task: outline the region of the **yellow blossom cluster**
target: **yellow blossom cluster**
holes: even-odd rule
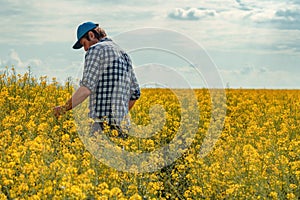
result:
[[[221,127],[209,127],[214,125],[211,121],[222,120],[217,118],[212,119],[213,110],[211,92],[206,89],[195,89],[196,102],[192,101],[187,90],[157,89],[142,89],[142,95],[130,113],[133,133],[128,132],[128,138],[119,138],[115,131],[109,131],[106,149],[101,148],[98,142],[103,140],[98,136],[86,139],[78,129],[78,111],[69,112],[56,120],[51,109],[57,105],[64,104],[74,91],[70,81],[61,86],[54,78],[50,82],[47,77],[35,78],[29,73],[20,76],[14,69],[0,73],[0,199],[128,199],[132,200],[147,199],[282,199],[300,199],[300,90],[276,90],[226,89],[226,112],[221,134],[217,137],[214,146],[201,157],[202,145],[211,132]],[[124,159],[124,152],[128,152],[129,156]],[[145,154],[149,157],[138,157]],[[102,154],[106,154],[103,161]],[[96,154],[92,150],[97,149]],[[159,149],[165,149],[160,153]]]

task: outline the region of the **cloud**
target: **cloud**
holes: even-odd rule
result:
[[[268,73],[270,70],[266,67],[262,67],[258,68],[253,66],[248,65],[248,66],[243,67],[240,69],[235,71],[235,73],[239,74],[240,75],[245,75],[245,76],[254,74],[255,75],[263,74],[264,73]]]
[[[7,0],[2,1],[0,9],[1,22],[0,41],[0,61],[1,67],[14,65],[25,69],[29,66],[37,66],[35,72],[63,77],[72,75],[73,71],[82,65],[83,51],[70,51],[76,37],[76,28],[78,24],[86,20],[90,20],[98,22],[105,28],[109,36],[113,37],[123,32],[144,27],[152,27],[165,28],[179,31],[194,40],[209,52],[214,51],[219,52],[216,62],[221,58],[220,65],[231,69],[250,63],[288,71],[292,71],[299,64],[300,42],[299,28],[300,20],[300,0],[285,0],[281,1],[275,0],[222,0],[200,1],[174,0],[175,1],[149,0],[142,1],[138,0],[127,1],[123,0],[106,1],[102,0],[91,0],[88,4],[80,0],[69,1],[63,0],[43,1],[29,0],[25,1]],[[262,85],[267,82],[271,83],[272,74],[275,78],[281,71],[272,72],[267,68],[258,68],[247,66],[238,70],[226,71],[226,80],[232,85],[245,86],[246,82],[250,84]],[[147,39],[162,42],[166,40],[164,34],[157,38],[147,37]],[[240,53],[246,53],[245,59],[235,57]],[[264,58],[257,59],[262,55],[270,55],[268,59]],[[262,73],[271,81],[263,81]],[[255,75],[262,78],[257,84]],[[134,43],[134,39],[130,38],[127,42]],[[228,59],[227,55],[236,58],[234,59]],[[186,51],[192,50],[190,47],[186,47]],[[280,62],[277,55],[280,55],[282,62]],[[295,57],[292,63],[290,57]],[[294,70],[294,74],[300,71]],[[9,48],[13,50],[8,53]]]
[[[174,8],[168,15],[168,17],[172,19],[183,20],[197,20],[208,17],[213,17],[217,15],[217,13],[216,11],[211,9],[193,8],[186,8],[188,9],[180,8]]]
[[[276,24],[279,27],[283,29],[295,29],[300,30],[300,7],[296,7],[298,8],[294,8],[280,9],[275,12],[275,14],[274,18],[272,22]]]
[[[288,2],[272,1],[261,1],[243,0],[235,0],[239,5],[238,9],[242,10],[244,11],[244,15],[243,19],[249,22],[251,22],[255,25],[262,28],[274,28],[284,30],[300,30],[300,4],[292,1]]]
[[[37,75],[45,75],[42,73],[48,71],[47,69],[42,66],[46,66],[45,65],[40,59],[33,58],[25,60],[21,59],[18,53],[13,49],[11,49],[8,54],[4,59],[0,59],[0,69],[2,69],[6,67],[13,67],[16,69],[17,73],[19,73],[24,74],[22,73],[28,72],[28,67],[30,67],[32,71],[37,72],[38,72]]]
[[[251,73],[255,72],[255,69],[251,66],[246,66],[248,67],[244,67],[238,72],[240,73],[238,74],[247,75]]]
[[[26,1],[5,1],[0,8],[0,15],[1,19],[0,24],[2,28],[0,31],[0,43],[8,43],[6,38],[10,38],[10,44],[42,44],[47,42],[68,41],[73,41],[76,36],[76,28],[81,22],[88,21],[94,21],[99,23],[105,28],[109,28],[108,32],[117,32],[138,26],[147,24],[147,22],[152,22],[152,18],[157,14],[153,4],[159,0],[156,0],[144,2],[135,0],[131,1],[120,0],[108,1],[98,1],[94,0],[86,4],[85,2],[77,0],[71,1],[61,1],[57,0],[49,1],[43,1],[30,0]],[[82,12],[83,9],[87,12]]]
[[[247,66],[237,70],[229,70],[231,69],[223,70],[225,69],[219,70],[224,83],[229,87],[236,88],[283,88],[289,89],[294,88],[300,88],[300,81],[297,74],[290,72],[282,70],[273,70],[268,67],[259,67]]]
[[[300,8],[287,9],[285,8],[286,9],[271,10],[267,10],[253,13],[250,15],[250,19],[255,23],[264,27],[266,26],[284,30],[300,30]]]
[[[13,49],[11,49],[8,55],[5,59],[1,60],[3,59],[0,60],[1,67],[9,66],[8,67],[14,66],[21,69],[24,68],[26,68],[30,66],[34,67],[41,66],[43,62],[42,61],[38,59],[34,59],[22,60],[17,52]]]
[[[62,83],[69,77],[73,77],[73,80],[77,80],[83,72],[79,71],[82,69],[78,67],[83,65],[82,61],[73,61],[66,65],[65,66],[61,60],[60,62],[61,66],[57,66],[52,62],[54,62],[51,58],[46,59],[42,61],[40,59],[32,58],[26,59],[22,58],[19,54],[15,49],[11,49],[5,58],[0,58],[0,71],[6,67],[11,68],[9,67],[14,67],[18,74],[23,74],[29,71],[29,66],[33,76],[37,77],[46,76],[50,79],[55,76],[59,82]],[[56,57],[57,61],[60,57]]]
[[[251,10],[251,7],[247,6],[246,4],[241,1],[243,0],[236,0],[236,2],[239,6],[239,9],[244,10],[248,10],[246,11]]]

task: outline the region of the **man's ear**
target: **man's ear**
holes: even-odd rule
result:
[[[89,31],[88,34],[90,40],[94,39],[95,37],[94,33],[91,31]]]

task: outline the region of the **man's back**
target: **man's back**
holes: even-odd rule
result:
[[[92,92],[90,98],[90,112],[89,114],[91,118],[99,118],[97,119],[107,118],[109,124],[120,124],[128,112],[128,101],[138,99],[140,92],[138,84],[132,67],[132,63],[130,57],[117,45],[110,39],[105,38],[96,44],[90,47],[86,54],[85,59],[84,73],[80,84],[89,88]]]

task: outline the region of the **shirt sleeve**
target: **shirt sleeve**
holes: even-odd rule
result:
[[[132,68],[131,80],[130,95],[130,100],[135,100],[139,99],[141,94],[139,85],[135,74],[133,69]]]
[[[83,74],[82,78],[80,82],[80,86],[82,86],[86,87],[92,92],[94,92],[96,90],[99,79],[100,72],[101,68],[100,63],[100,50],[94,48],[90,48],[92,49],[89,49],[85,56],[85,60]]]

